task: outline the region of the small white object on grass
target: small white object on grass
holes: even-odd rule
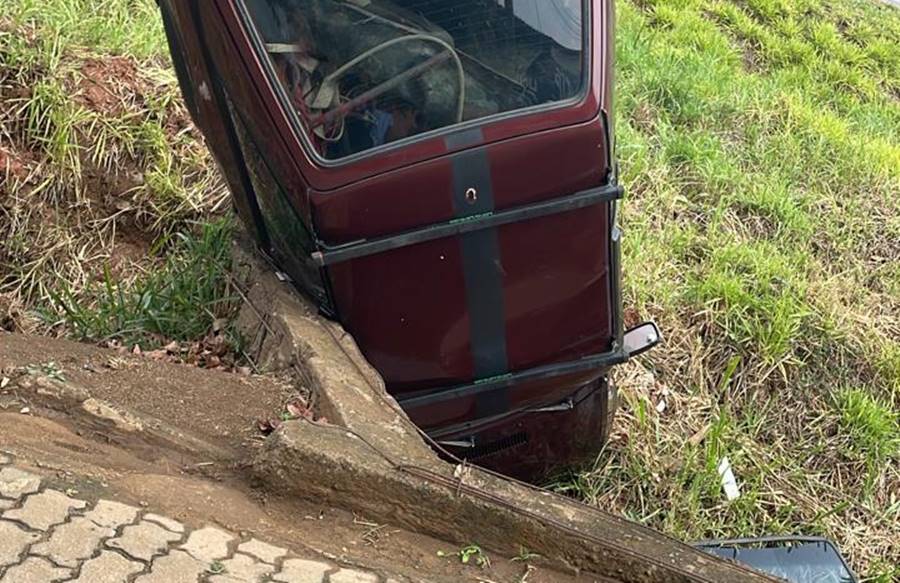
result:
[[[718,471],[727,500],[732,501],[738,499],[740,496],[740,490],[738,485],[729,460],[727,457],[723,457],[718,466]]]

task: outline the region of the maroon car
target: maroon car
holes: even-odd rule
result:
[[[411,419],[447,450],[480,465],[529,479],[598,451],[608,431],[616,398],[609,369],[660,340],[652,323],[623,332],[616,206],[623,193],[616,180],[611,119],[613,76],[613,0],[160,0],[174,61],[188,107],[230,183],[237,211],[263,249],[324,314],[339,321],[352,335]]]

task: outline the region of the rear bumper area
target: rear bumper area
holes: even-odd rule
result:
[[[606,442],[617,404],[617,389],[606,375],[578,389],[569,397],[553,405],[523,411],[483,425],[476,429],[464,429],[450,434],[444,433],[438,442],[447,452],[470,463],[523,480],[536,481],[566,466],[584,462],[596,455]]]

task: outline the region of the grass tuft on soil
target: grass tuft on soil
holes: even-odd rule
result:
[[[687,540],[772,534],[822,534],[836,539],[859,572],[875,582],[900,580],[900,452],[897,441],[900,387],[900,10],[876,2],[849,0],[622,0],[618,1],[618,148],[628,199],[624,207],[626,304],[661,323],[668,343],[619,375],[624,404],[611,441],[594,465],[560,479],[555,487]],[[716,467],[727,455],[741,485],[741,498],[726,502]]]
[[[234,312],[233,289],[229,283],[231,221],[221,216],[228,209],[227,192],[203,143],[184,108],[169,58],[157,7],[153,1],[86,0],[14,1],[0,5],[0,231],[0,323],[4,328],[70,335],[87,340],[110,340],[151,350],[175,340],[195,340],[206,336],[214,322]]]
[[[118,340],[129,346],[158,344],[171,339],[185,341],[203,338],[218,320],[228,320],[239,308],[240,302],[228,276],[231,266],[231,246],[232,224],[230,220],[221,219],[201,226],[197,235],[176,233],[162,265],[136,279],[126,286],[120,286],[114,280],[108,266],[104,266],[102,285],[90,295],[90,301],[81,300],[62,281],[60,290],[51,293],[55,311],[45,314],[48,320],[56,313],[63,314],[61,323],[71,335],[83,340],[99,341]]]
[[[668,343],[618,375],[624,403],[610,444],[593,465],[559,479],[556,488],[686,540],[770,534],[821,534],[833,537],[869,581],[900,580],[900,420],[900,10],[865,0],[618,0],[617,134],[622,177],[630,195],[623,209],[627,305],[662,324]],[[197,338],[230,314],[234,292],[227,279],[229,222],[220,216],[228,201],[214,166],[182,106],[153,0],[10,0],[0,8],[0,326],[99,340],[112,339],[153,348],[170,340]],[[728,456],[743,494],[730,504],[723,497],[716,467]]]

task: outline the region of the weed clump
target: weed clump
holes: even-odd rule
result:
[[[194,236],[179,232],[171,236],[172,241],[164,241],[165,257],[161,266],[140,276],[123,286],[114,280],[108,267],[104,268],[103,280],[96,290],[89,290],[90,301],[86,302],[61,283],[61,290],[52,292],[52,299],[68,332],[81,340],[98,341],[117,340],[128,346],[138,345],[146,350],[169,340],[189,341],[203,337],[217,321],[231,319],[240,305],[240,297],[230,278],[232,222],[226,218],[199,226],[199,234]]]

